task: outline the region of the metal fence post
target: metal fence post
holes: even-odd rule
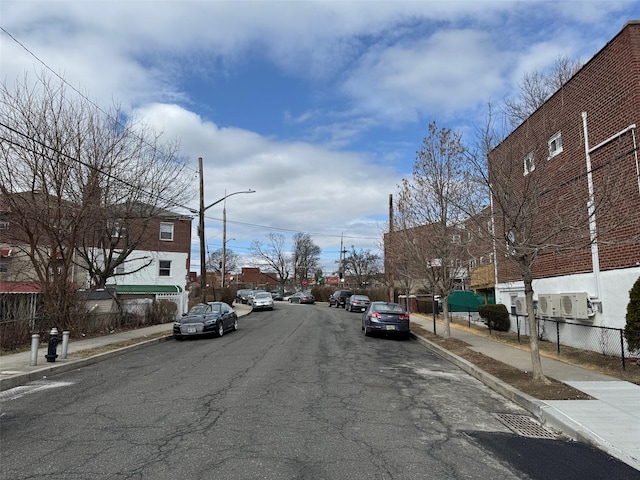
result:
[[[622,362],[622,366],[623,370],[626,370],[625,360],[624,347],[623,330],[621,329],[619,329],[620,335],[621,350]]]

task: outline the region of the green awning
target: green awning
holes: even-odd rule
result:
[[[108,286],[115,289],[118,294],[149,294],[172,293],[180,293],[184,291],[180,286],[174,285],[116,285],[112,286]]]

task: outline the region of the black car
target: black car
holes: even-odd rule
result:
[[[404,307],[398,303],[382,302],[372,302],[362,316],[362,329],[367,337],[374,333],[389,333],[401,335],[408,338],[410,333],[410,317]]]
[[[236,303],[238,303],[247,304],[249,296],[253,291],[254,290],[248,289],[241,289],[237,291],[236,299]]]
[[[329,298],[329,307],[333,306],[340,307],[344,308],[346,304],[347,299],[354,293],[348,290],[338,290],[332,294]]]
[[[371,302],[369,297],[365,295],[352,295],[347,299],[345,307],[346,311],[352,311],[350,312],[356,311],[363,312],[367,309]]]
[[[227,330],[238,330],[238,318],[236,312],[227,303],[221,302],[209,302],[195,305],[190,311],[174,322],[173,331],[173,335],[176,340],[182,340],[186,337],[193,337],[211,335],[223,336]]]

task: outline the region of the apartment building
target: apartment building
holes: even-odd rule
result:
[[[539,251],[531,249],[534,297],[538,305],[538,316],[624,329],[628,293],[640,273],[640,166],[638,156],[637,126],[640,122],[640,21],[630,21],[558,91],[496,147],[489,156],[490,173],[505,172],[508,164],[514,193],[530,188],[537,201],[531,207],[534,218],[526,234],[539,240]],[[522,273],[507,251],[496,250],[496,301],[511,306],[514,313],[524,314]],[[505,217],[500,202],[494,198],[493,206],[498,238],[508,238],[512,235],[525,235],[522,231],[510,231],[510,226],[500,221]],[[530,186],[537,181],[537,190]]]

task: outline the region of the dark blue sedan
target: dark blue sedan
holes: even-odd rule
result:
[[[372,302],[362,316],[362,329],[367,337],[374,333],[396,334],[408,338],[410,333],[410,317],[403,306],[397,303],[383,302]]]

